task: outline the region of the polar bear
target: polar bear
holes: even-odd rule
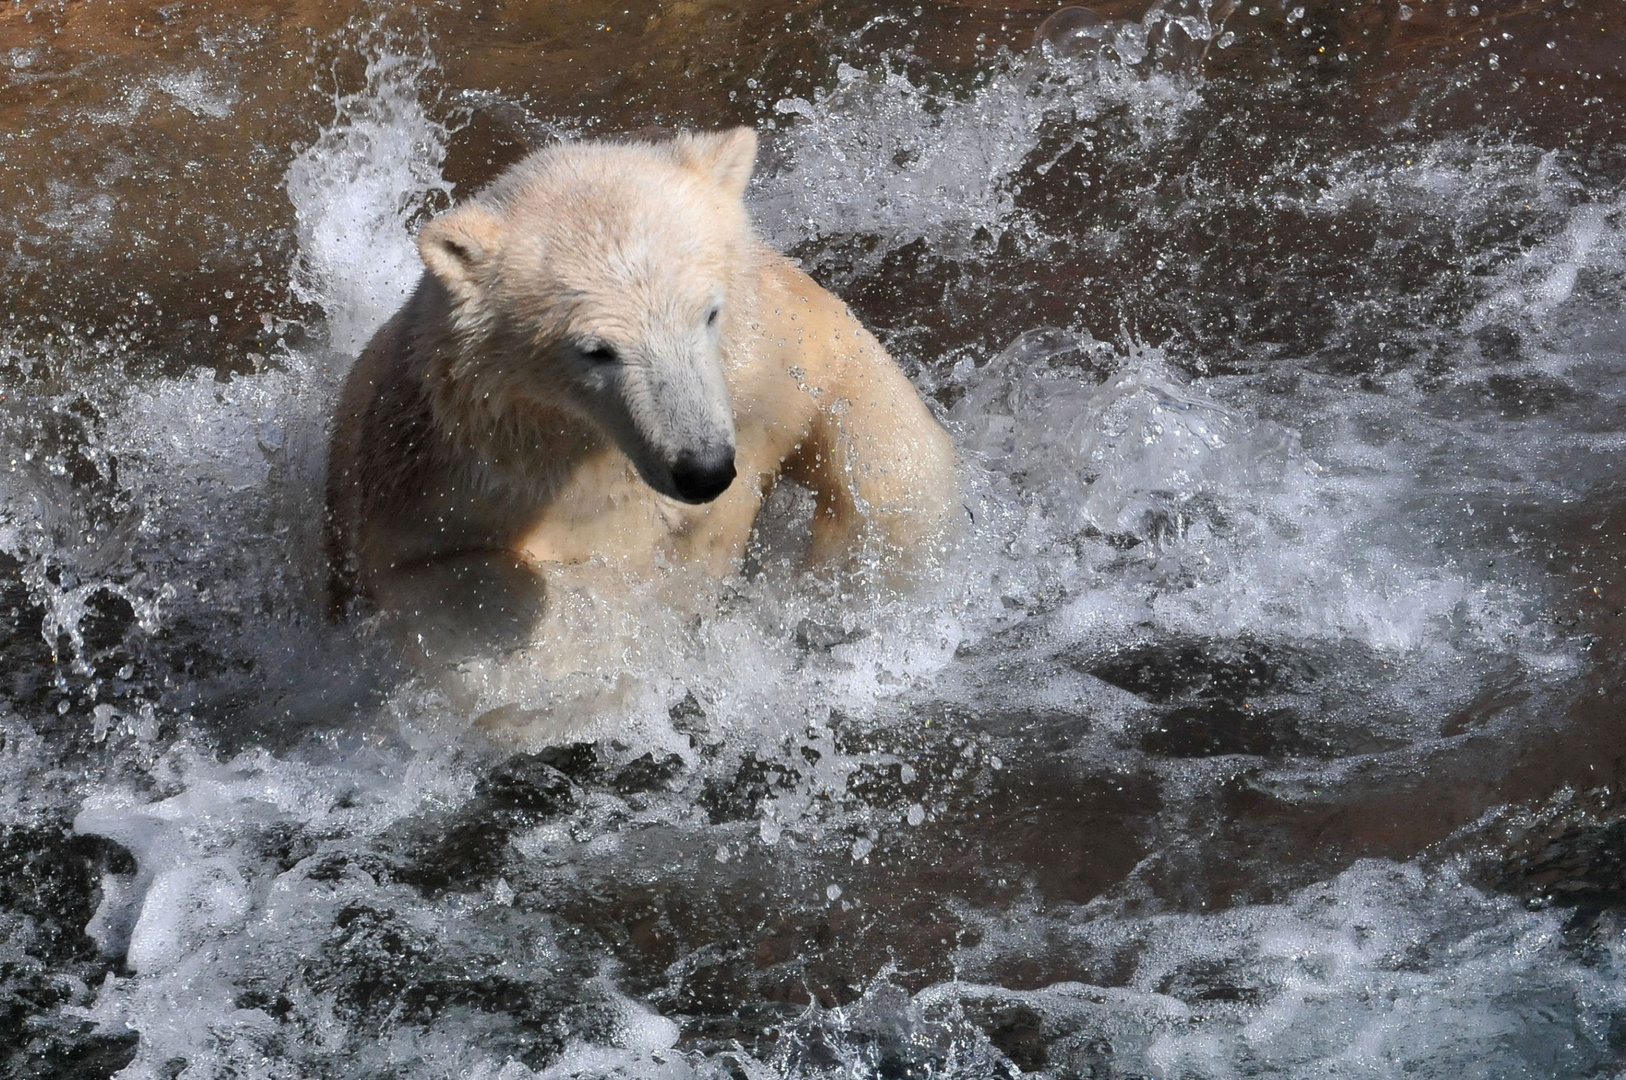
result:
[[[357,596],[448,630],[452,640],[520,638],[543,613],[548,569],[595,561],[642,574],[662,565],[693,564],[720,576],[739,566],[758,512],[777,481],[792,477],[816,496],[809,551],[813,560],[858,565],[878,558],[889,568],[917,562],[944,538],[957,483],[952,442],[893,360],[843,304],[756,237],[742,201],[758,146],[750,128],[650,142],[562,144],[532,153],[472,199],[424,225],[417,243],[427,270],[404,307],[379,330],[347,376],[335,416],[330,449],[326,522],[335,614]]]

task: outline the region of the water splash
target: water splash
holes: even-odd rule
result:
[[[19,556],[52,641],[75,636],[99,596],[127,601],[157,676],[137,693],[29,722],[0,713],[0,804],[19,829],[47,798],[73,804],[76,833],[130,853],[99,877],[91,937],[129,965],[73,992],[64,1016],[139,1037],[127,1076],[296,1078],[342,1066],[358,1075],[749,1077],[1080,1075],[1511,1075],[1608,1069],[1622,1007],[1615,947],[1585,955],[1564,939],[1562,918],[1482,890],[1453,864],[1372,861],[1302,889],[1289,868],[1247,862],[1278,899],[1210,912],[1155,876],[1170,861],[1263,826],[1219,808],[1251,800],[1358,815],[1372,774],[1425,783],[1447,719],[1509,685],[1530,700],[1495,713],[1472,737],[1526,749],[1532,717],[1549,726],[1579,665],[1577,641],[1553,630],[1534,556],[1492,517],[1515,483],[1556,501],[1581,495],[1620,434],[1576,415],[1616,416],[1623,394],[1604,304],[1621,247],[1618,207],[1573,199],[1579,182],[1559,158],[1441,138],[1403,170],[1378,151],[1343,154],[1293,196],[1321,224],[1363,219],[1373,204],[1447,221],[1458,239],[1534,201],[1533,243],[1486,240],[1468,252],[1488,298],[1459,327],[1461,363],[1363,381],[1303,355],[1212,378],[1165,350],[1063,328],[1031,328],[1000,347],[915,359],[966,453],[971,490],[960,551],[920,595],[877,603],[781,567],[770,535],[748,578],[701,589],[682,579],[625,587],[624,604],[561,588],[565,630],[614,645],[609,661],[561,663],[569,645],[465,670],[461,688],[392,681],[369,703],[286,691],[321,684],[329,657],[367,644],[315,625],[321,436],[336,378],[332,351],[286,350],[256,373],[92,385],[85,431],[54,445],[16,423],[6,437],[38,453],[7,480],[4,548]],[[952,256],[984,236],[1048,240],[1014,189],[1038,169],[1068,170],[1058,144],[1132,158],[1088,129],[1105,108],[1123,108],[1155,140],[1201,101],[1188,71],[1159,71],[1125,43],[1085,71],[1051,56],[1013,62],[959,95],[931,91],[896,72],[844,70],[826,91],[781,103],[788,163],[755,191],[765,226],[784,245],[858,237],[872,262],[916,240]],[[427,64],[375,52],[367,82],[287,175],[301,230],[300,296],[327,311],[335,351],[357,346],[419,273],[408,237],[413,215],[445,198],[443,131],[420,101]],[[1474,399],[1495,351],[1516,335],[1569,397],[1505,417]],[[1042,898],[1053,866],[1122,841],[1132,857],[1098,900]],[[1219,195],[1194,185],[1190,212],[1246,217],[1283,193]],[[56,742],[76,724],[116,766],[56,768]],[[515,722],[534,754],[496,754],[467,727]],[[862,996],[806,1010],[825,964]],[[1098,788],[1107,811],[1143,805],[1145,819],[1065,815]],[[1033,850],[1025,816],[1043,833],[1078,829],[1073,848]],[[1124,220],[1166,224],[1150,194]],[[885,967],[892,948],[913,951],[914,972]],[[126,526],[91,542],[99,513]]]
[[[419,89],[433,62],[423,57],[381,51],[368,58],[365,89],[335,99],[335,117],[315,144],[301,152],[287,171],[287,191],[295,208],[300,252],[293,279],[294,294],[324,310],[331,345],[340,355],[353,356],[387,318],[399,308],[423,272],[410,237],[410,227],[424,211],[445,206],[452,191],[441,175],[447,129],[429,116],[419,99]]]

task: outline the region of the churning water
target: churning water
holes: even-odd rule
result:
[[[456,43],[339,30],[295,61],[336,53],[329,117],[295,153],[231,143],[233,118],[282,106],[232,58],[261,31],[219,19],[98,102],[53,105],[105,167],[28,188],[5,273],[18,298],[87,259],[126,313],[105,318],[22,298],[0,342],[0,549],[5,552],[0,780],[0,1034],[11,1075],[145,1078],[526,1077],[1600,1077],[1626,1075],[1626,813],[1619,798],[1623,487],[1612,468],[1626,442],[1626,143],[1581,106],[1557,127],[1505,122],[1507,96],[1531,88],[1494,56],[1414,72],[1423,89],[1386,113],[1397,79],[1360,84],[1315,13],[1230,6],[1052,20],[1035,51],[965,42],[951,65],[908,44],[932,13],[796,28],[832,51],[827,69],[748,80],[766,149],[750,198],[761,229],[874,324],[956,437],[967,478],[964,533],[950,563],[908,598],[849,595],[797,569],[795,494],[776,500],[742,576],[713,589],[670,578],[605,595],[562,591],[550,639],[505,661],[466,665],[451,684],[403,671],[367,627],[324,624],[316,548],[325,421],[346,362],[416,280],[411,227],[454,195],[449,148],[495,116],[525,139],[591,134],[595,125],[513,95],[460,93],[435,65]],[[154,109],[205,126],[279,188],[286,213],[243,209],[175,209],[179,238],[117,216],[143,179],[120,133]],[[256,244],[281,229],[271,276],[214,284],[172,336],[145,277],[170,244],[265,266]],[[6,53],[14,89],[48,77],[49,51]],[[210,338],[221,314],[260,322],[258,337]],[[1451,93],[1492,112],[1449,123]],[[1415,18],[1452,27],[1438,0]]]

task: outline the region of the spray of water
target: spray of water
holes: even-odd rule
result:
[[[192,647],[182,687],[147,685],[81,710],[94,738],[140,754],[141,776],[110,776],[78,792],[74,829],[118,843],[135,862],[108,869],[88,929],[98,948],[127,965],[66,1007],[104,1032],[139,1033],[126,1077],[1013,1076],[1019,1066],[1058,1075],[1538,1075],[1541,1061],[1581,1074],[1607,1057],[1607,1024],[1622,1007],[1618,956],[1581,960],[1564,950],[1560,919],[1475,887],[1464,864],[1368,862],[1270,901],[1218,913],[1158,910],[1140,866],[1098,903],[971,902],[958,889],[1008,856],[990,845],[948,902],[964,933],[932,940],[957,977],[885,971],[845,1007],[779,1011],[757,1050],[705,1041],[690,1029],[707,977],[760,1006],[725,931],[634,977],[595,936],[636,933],[691,942],[695,924],[722,924],[759,901],[891,926],[864,893],[865,878],[964,807],[966,822],[1043,737],[1057,768],[1158,784],[1159,814],[1200,820],[1205,798],[1238,777],[1285,800],[1350,781],[1363,768],[1403,774],[1441,740],[1439,721],[1512,665],[1556,686],[1579,663],[1541,620],[1540,586],[1486,570],[1449,527],[1459,508],[1484,514],[1498,478],[1517,468],[1526,484],[1564,490],[1557,461],[1618,450],[1619,432],[1570,433],[1557,413],[1517,420],[1520,443],[1484,424],[1442,419],[1437,390],[1399,380],[1369,395],[1306,363],[1290,397],[1263,375],[1194,376],[1163,348],[1031,326],[999,349],[920,366],[962,451],[970,494],[956,552],[916,594],[885,599],[840,592],[784,557],[806,509],[787,491],[758,536],[749,573],[722,583],[560,582],[556,621],[534,648],[465,666],[454,679],[385,678],[375,698],[338,707],[332,694],[276,695],[328,679],[322,653],[368,648],[366,628],[331,632],[316,625],[322,426],[337,379],[335,354],[353,354],[419,274],[410,224],[448,196],[440,171],[447,133],[418,101],[425,61],[380,52],[287,177],[301,240],[295,291],[326,313],[331,347],[289,350],[263,371],[89,390],[96,419],[59,444],[9,430],[12,446],[30,447],[5,484],[0,543],[46,608],[45,636],[102,678],[87,614],[98,598],[119,597],[135,614],[134,639],[180,636]],[[952,255],[977,231],[1038,243],[1044,227],[1014,193],[1033,171],[1040,132],[1068,125],[1085,142],[1108,107],[1129,109],[1145,139],[1173,129],[1199,96],[1182,50],[1217,37],[1217,26],[1158,8],[1157,18],[1084,34],[1078,25],[959,99],[944,99],[895,72],[876,79],[845,68],[829,90],[780,102],[780,168],[753,190],[763,228],[782,246],[867,236],[871,264],[917,240]],[[1610,403],[1626,396],[1558,327],[1585,323],[1576,300],[1626,263],[1619,206],[1569,200],[1563,162],[1516,149],[1470,154],[1446,142],[1404,174],[1348,154],[1330,170],[1335,182],[1304,198],[1329,217],[1365,199],[1415,200],[1475,220],[1529,194],[1551,211],[1540,244],[1487,258],[1485,292],[1460,333],[1490,349],[1498,326],[1535,336],[1530,365]],[[222,731],[269,700],[317,732],[295,752],[222,748]],[[38,732],[9,713],[0,794],[56,783]],[[1251,688],[1216,752],[1179,727],[1228,680]],[[104,523],[71,508],[64,476],[80,455],[116,494]],[[1204,660],[1189,685],[1148,684],[1146,670],[1176,667],[1182,642]],[[1021,963],[1063,956],[1071,974],[1015,990]],[[645,924],[624,897],[652,887],[664,914]],[[1033,1031],[1043,1056],[987,1032]],[[1484,372],[1453,374],[1467,396]],[[1204,843],[1196,824],[1171,848]]]

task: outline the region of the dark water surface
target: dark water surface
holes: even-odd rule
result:
[[[1622,728],[1626,413],[1626,2],[1104,5],[1036,36],[1050,5],[757,3],[121,4],[57,1],[0,10],[0,463],[0,1074],[79,1078],[530,1077],[1618,1077],[1626,1073],[1626,728]],[[345,364],[417,275],[410,229],[550,138],[750,122],[765,139],[751,202],[761,229],[872,324],[949,425],[966,459],[968,528],[952,563],[910,598],[848,596],[795,570],[796,500],[776,505],[743,576],[715,591],[656,581],[621,602],[563,595],[560,640],[463,670],[452,692],[398,669],[368,628],[324,625],[315,545],[324,422]]]

